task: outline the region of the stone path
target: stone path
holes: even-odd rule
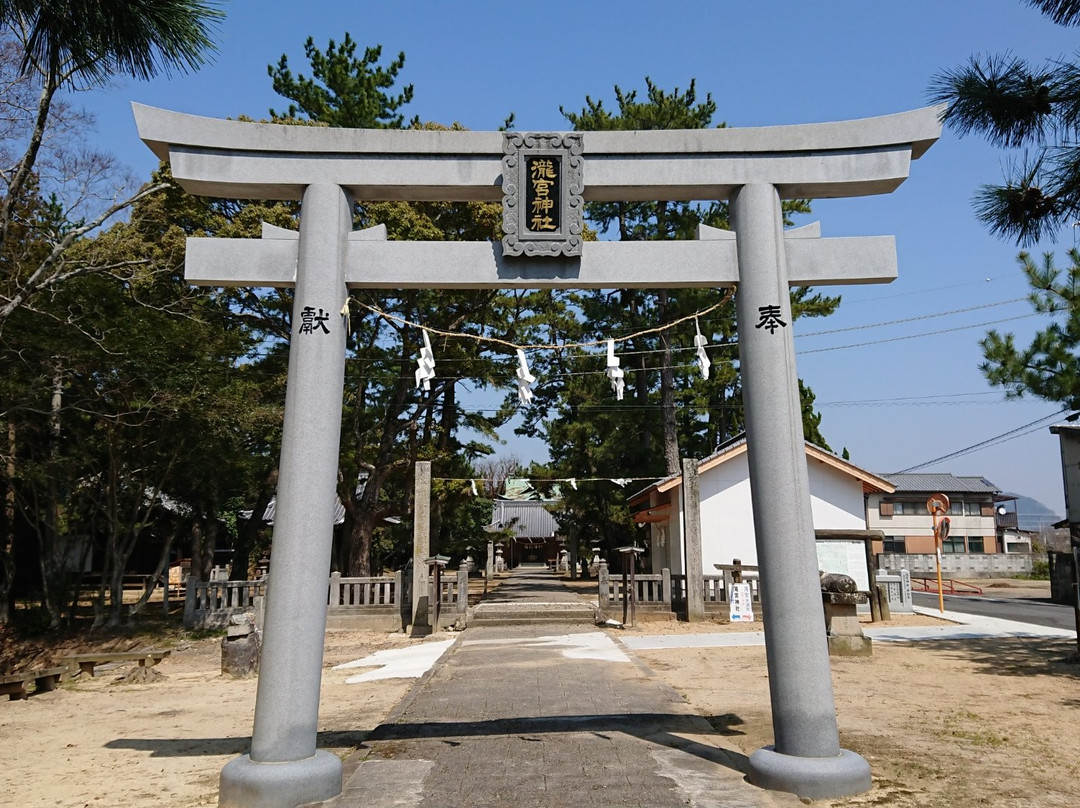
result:
[[[606,634],[593,628],[552,624],[470,627],[345,767],[349,775],[342,795],[324,804],[335,808],[377,806],[505,808],[674,808],[680,806],[747,808],[800,805],[796,797],[759,790],[744,781],[746,757],[731,747],[682,698]],[[569,603],[578,599],[549,572],[537,588],[537,573],[522,572],[502,584],[495,593],[508,602]]]
[[[591,626],[595,624],[596,609],[568,588],[543,565],[523,566],[514,570],[513,574],[485,597],[483,601],[471,610],[470,626],[476,627],[496,625],[518,625],[532,623],[582,624]]]

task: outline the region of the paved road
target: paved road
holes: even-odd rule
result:
[[[1074,609],[1070,606],[1049,603],[1042,600],[1023,598],[994,598],[975,596],[960,596],[944,595],[946,610],[961,613],[992,617],[1043,626],[1068,630],[1075,630]],[[937,594],[913,593],[913,601],[916,606],[936,611],[938,604]]]
[[[411,808],[683,808],[799,808],[796,796],[757,789],[743,779],[748,759],[687,702],[609,636],[591,626],[532,625],[470,626],[345,766],[349,776],[342,795],[324,804],[324,808],[365,808],[372,805]],[[503,600],[560,602],[567,592],[549,572],[545,578],[525,570],[498,587]]]

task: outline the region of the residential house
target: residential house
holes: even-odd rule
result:
[[[1013,495],[1005,494],[987,478],[976,476],[956,476],[946,473],[883,475],[895,487],[892,492],[885,491],[869,493],[866,505],[866,528],[883,532],[885,541],[875,543],[874,553],[901,554],[932,554],[936,552],[932,517],[926,505],[931,495],[944,494],[949,500],[949,531],[943,542],[943,552],[950,554],[989,554],[1031,550],[1017,532],[1016,511],[1005,506],[1017,498]]]
[[[757,555],[750,489],[746,439],[741,437],[728,442],[698,464],[703,573],[716,575],[715,564],[731,564],[734,558],[747,565],[757,565]],[[807,441],[805,448],[814,527],[820,530],[866,530],[866,494],[885,495],[893,493],[893,484]],[[645,568],[655,573],[666,567],[674,574],[684,574],[682,475],[672,475],[653,484],[632,496],[629,501],[636,522],[647,527],[647,552],[644,559]],[[767,497],[784,497],[786,492],[760,492]]]

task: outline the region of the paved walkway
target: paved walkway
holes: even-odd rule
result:
[[[795,796],[760,790],[745,782],[746,757],[713,730],[709,723],[625,649],[763,644],[762,632],[744,632],[620,637],[620,644],[590,626],[552,624],[470,627],[464,634],[448,639],[450,646],[346,766],[347,781],[342,795],[324,804],[325,808],[400,806],[404,808],[622,808],[627,805],[642,808],[766,808],[801,805]],[[1076,636],[1071,632],[946,611],[953,625],[866,630],[876,641],[904,641],[996,636]],[[548,613],[583,602],[546,569],[520,568],[486,598],[487,603]]]
[[[360,751],[345,765],[348,778],[342,795],[324,805],[337,808],[379,806],[502,808],[670,808],[690,806],[701,808],[765,808],[800,805],[796,797],[760,790],[744,781],[746,758],[720,736],[683,699],[602,632],[585,626],[577,630],[555,625],[470,627],[415,687]],[[521,569],[491,594],[507,602],[574,603],[580,599],[549,572]]]
[[[580,603],[581,599],[576,593],[563,584],[561,579],[543,565],[530,566],[522,565],[517,568],[485,597],[483,603]]]
[[[1062,629],[990,617],[951,611],[940,612],[936,609],[915,608],[916,612],[950,621],[951,625],[907,626],[883,628],[864,627],[864,634],[877,642],[901,642],[1000,637],[1058,638],[1076,639],[1076,632]],[[745,646],[764,645],[764,632],[757,631],[702,634],[635,636],[622,637],[621,642],[629,648],[639,650],[671,648]]]

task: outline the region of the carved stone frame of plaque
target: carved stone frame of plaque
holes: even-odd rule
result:
[[[581,133],[506,133],[504,138],[503,177],[503,254],[507,256],[580,256],[582,247],[583,211],[583,146]],[[558,162],[558,208],[557,227],[549,231],[532,230],[527,194],[529,186],[529,161],[533,158],[545,158]]]

